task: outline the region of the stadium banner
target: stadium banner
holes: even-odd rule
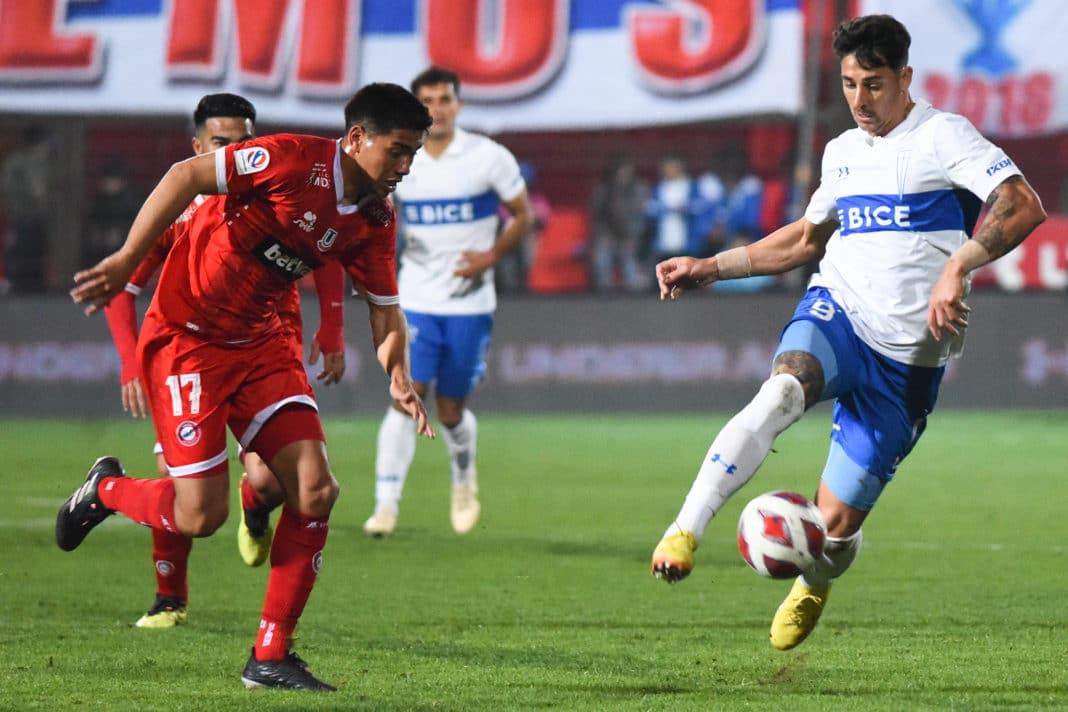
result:
[[[497,314],[485,379],[471,397],[478,412],[607,414],[653,412],[728,413],[745,405],[768,374],[780,330],[794,310],[799,294],[739,294],[690,294],[675,303],[662,303],[654,296],[502,298]],[[84,317],[80,309],[62,297],[19,298],[0,299],[0,418],[39,416],[89,418],[121,417],[119,362],[102,316]],[[950,362],[937,408],[1068,408],[1068,343],[1063,294],[1044,292],[1003,293],[984,290],[968,298],[973,311],[964,357]],[[388,403],[387,381],[372,351],[365,304],[353,298],[346,306],[347,371],[341,384],[315,388],[325,418],[384,413]],[[308,344],[318,323],[318,306],[313,296],[303,300]],[[318,366],[307,367],[313,383]]]
[[[1068,34],[1068,8],[1063,0],[932,0],[905,3],[900,0],[858,0],[859,14],[885,13],[895,15],[908,29],[912,37],[910,63],[914,70],[912,94],[926,99],[938,108],[962,114],[988,136],[1016,137],[1052,133],[1068,128],[1068,63],[1062,43]]]
[[[466,125],[486,131],[631,127],[772,114],[795,114],[801,109],[802,61],[802,0],[108,0],[0,1],[0,106],[4,112],[102,114],[185,115],[203,94],[222,91],[241,93],[256,103],[262,121],[300,126],[338,127],[342,104],[357,87],[375,80],[405,84],[430,64],[451,68],[462,77]]]

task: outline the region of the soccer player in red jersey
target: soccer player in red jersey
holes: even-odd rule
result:
[[[330,513],[339,491],[328,462],[322,428],[303,366],[283,334],[276,305],[294,281],[330,260],[341,262],[367,300],[373,342],[396,405],[416,420],[419,434],[434,437],[425,407],[413,388],[407,362],[407,328],[398,303],[395,269],[395,215],[387,197],[406,174],[431,122],[427,109],[403,86],[375,83],[360,89],[345,106],[346,132],[338,141],[284,133],[237,144],[174,164],[147,199],[121,249],[76,276],[71,298],[92,313],[120,292],[159,235],[197,194],[225,194],[223,219],[200,209],[193,214],[188,234],[173,246],[140,333],[138,351],[148,404],[172,477],[153,479],[127,478],[115,457],[100,458],[57,515],[56,544],[67,551],[75,549],[93,528],[117,510],[137,522],[191,536],[208,536],[220,527],[228,515],[226,426],[247,450],[258,452],[281,483],[286,496],[270,552],[271,569],[257,638],[241,678],[246,686],[330,690],[291,649],[292,634],[309,597],[322,561]]]
[[[137,337],[137,319],[134,298],[144,289],[165,259],[178,235],[184,234],[194,211],[201,209],[222,211],[223,198],[198,195],[175,222],[169,226],[131,276],[124,290],[109,303],[104,311],[121,363],[122,401],[124,409],[136,418],[149,415],[135,352]],[[188,560],[192,545],[192,537],[162,529],[152,529],[152,554],[157,586],[154,604],[135,622],[138,628],[169,628],[187,622]],[[243,452],[243,462],[247,472],[241,479],[241,495],[244,514],[239,531],[239,549],[247,564],[258,567],[267,559],[272,535],[268,504],[281,504],[281,491],[273,474],[257,454]],[[232,143],[252,139],[255,134],[255,108],[247,99],[233,94],[220,93],[205,95],[194,110],[192,147],[195,155],[209,153]],[[322,351],[325,366],[317,378],[328,384],[337,382],[344,373],[343,310],[344,272],[339,264],[333,262],[313,274],[319,295],[321,328],[312,343],[308,362],[316,363]],[[302,324],[299,293],[294,285],[279,306],[279,314],[294,342],[295,351],[303,358]],[[169,476],[161,445],[154,446],[160,476]]]

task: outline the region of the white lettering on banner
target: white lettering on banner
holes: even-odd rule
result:
[[[118,384],[121,373],[121,365],[111,342],[56,342],[0,343],[0,383],[37,383]],[[359,378],[362,368],[361,352],[346,345],[345,350],[346,367],[342,382],[348,384],[355,384]],[[306,365],[309,380],[315,384],[313,377],[321,368],[317,365]]]
[[[658,382],[662,383],[759,381],[767,377],[775,350],[774,343],[743,342],[739,347],[730,347],[723,341],[667,344],[647,343],[598,344],[590,343],[555,345],[541,344],[507,345],[500,348],[496,362],[499,377],[506,383],[521,385],[557,382],[582,383],[621,383]]]
[[[0,343],[0,382],[55,382],[82,383],[117,382],[122,369],[113,345],[107,342],[66,342],[38,342],[16,344]]]
[[[1031,234],[1026,241],[1007,254],[992,263],[989,267],[999,287],[1008,291],[1019,291],[1023,289],[1050,289],[1063,290],[1068,288],[1068,217],[1055,215],[1050,217]]]

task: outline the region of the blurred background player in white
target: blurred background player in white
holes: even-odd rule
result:
[[[201,209],[222,211],[220,199],[198,196],[173,226],[159,239],[128,281],[125,290],[105,307],[107,322],[121,362],[121,388],[123,409],[135,418],[148,418],[149,411],[136,354],[138,329],[135,300],[158,270],[193,212]],[[142,628],[171,628],[187,621],[188,587],[188,560],[192,546],[192,536],[151,528],[157,590],[153,605],[135,624]],[[275,506],[281,503],[282,497],[276,478],[256,452],[242,452],[242,460],[246,470],[241,479],[241,495],[245,514],[239,527],[239,548],[245,563],[253,567],[263,564],[270,552],[271,532],[268,502]],[[194,135],[191,142],[194,155],[209,153],[225,146],[254,138],[256,113],[254,106],[244,97],[228,93],[204,95],[193,113]],[[343,322],[343,299],[344,277],[340,264],[329,263],[313,274],[320,292],[321,328],[312,344],[308,362],[317,363],[320,352],[324,352],[324,367],[318,378],[328,384],[338,382],[344,373]],[[279,313],[295,338],[298,348],[302,342],[299,294],[295,285],[288,299],[279,305]],[[159,476],[169,476],[161,446],[157,442],[154,449]]]
[[[417,392],[423,399],[433,383],[436,408],[451,465],[451,523],[456,533],[467,533],[475,526],[480,514],[476,468],[477,422],[466,406],[468,396],[483,375],[496,305],[493,266],[503,256],[519,246],[532,227],[532,210],[517,161],[506,148],[486,137],[463,130],[455,124],[462,106],[459,77],[451,71],[431,66],[412,80],[411,90],[429,110],[433,121],[422,150],[416,156],[409,175],[395,192],[405,239],[399,274],[400,302],[409,322],[412,378]],[[411,417],[391,407],[381,425],[377,440],[375,510],[363,527],[369,536],[387,536],[395,530],[402,490],[416,450],[416,431]],[[498,204],[503,203],[512,218],[498,235]]]
[[[937,110],[924,100],[910,97],[909,34],[902,24],[888,15],[871,15],[841,23],[833,35],[833,48],[840,62],[843,94],[857,126],[829,142],[824,151],[821,182],[802,218],[753,243],[703,259],[682,256],[659,263],[656,270],[662,300],[718,280],[782,273],[821,257],[820,268],[781,336],[771,375],[753,400],[716,435],[681,510],[652,555],[652,572],[671,583],[690,574],[695,551],[710,520],[763,463],[776,437],[818,401],[835,399],[830,451],[815,498],[828,527],[827,560],[799,577],[773,619],[769,641],[782,651],[800,644],[817,625],[833,581],[851,565],[861,545],[861,524],[926,426],[948,358],[960,353],[970,313],[966,303],[972,271],[1014,249],[1046,217],[1039,199],[1013,162],[961,116]],[[979,230],[969,239],[983,199],[990,209]]]

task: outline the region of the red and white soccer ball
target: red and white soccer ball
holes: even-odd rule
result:
[[[779,579],[795,578],[823,557],[826,535],[826,527],[822,516],[816,505],[800,494],[783,491],[775,491],[758,496],[748,503],[741,514],[738,529],[738,544],[741,555],[752,569],[764,576]]]

